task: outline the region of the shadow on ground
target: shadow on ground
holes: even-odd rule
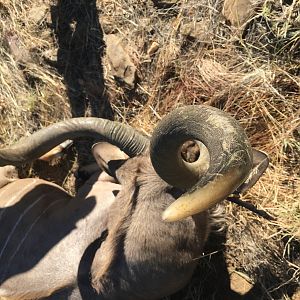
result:
[[[52,25],[58,42],[57,65],[57,69],[64,78],[71,107],[71,112],[73,117],[89,116],[100,117],[111,119],[113,118],[113,113],[104,88],[103,70],[101,62],[105,45],[103,39],[103,33],[99,23],[99,18],[95,0],[78,1],[70,0],[59,0],[56,6],[51,6],[51,11]]]
[[[256,272],[257,274],[257,280],[250,290],[246,292],[242,295],[235,291],[231,290],[231,278],[228,269],[228,265],[225,258],[226,248],[224,245],[226,240],[226,232],[221,233],[217,232],[212,232],[206,245],[205,253],[206,255],[200,260],[197,268],[189,285],[182,290],[168,298],[170,300],[244,300],[279,300],[288,299],[287,296],[292,297],[299,287],[295,282],[283,282],[282,278],[272,270],[270,266],[265,266]]]
[[[70,104],[72,117],[82,117],[86,116],[99,117],[109,119],[113,119],[113,112],[107,96],[105,90],[103,74],[102,59],[105,46],[103,39],[103,33],[99,21],[99,12],[96,6],[96,0],[58,0],[57,5],[53,5],[51,8],[52,27],[58,43],[57,61],[56,64],[57,69],[64,79]],[[78,159],[79,165],[84,165],[92,160],[90,152],[90,147],[94,141],[77,141],[75,145],[78,152]]]

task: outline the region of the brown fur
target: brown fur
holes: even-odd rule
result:
[[[169,205],[182,193],[178,190],[173,188],[159,178],[153,168],[148,155],[128,159],[121,167],[115,171],[115,180],[121,184],[121,189],[115,198],[108,200],[108,189],[113,192],[119,189],[117,184],[101,179],[101,176],[95,174],[84,186],[79,192],[76,198],[72,200],[66,193],[66,199],[49,213],[48,217],[35,227],[33,233],[38,236],[30,235],[24,242],[24,246],[35,251],[36,243],[41,239],[40,235],[46,234],[60,245],[60,250],[55,250],[55,244],[46,247],[50,249],[39,260],[45,263],[27,272],[35,279],[30,287],[27,282],[26,273],[17,275],[21,277],[17,282],[13,277],[7,277],[0,289],[0,297],[10,297],[27,299],[45,297],[53,292],[51,299],[72,299],[73,290],[80,299],[81,288],[77,287],[78,265],[90,244],[107,229],[108,235],[92,257],[91,263],[83,275],[87,280],[91,274],[90,282],[91,288],[85,285],[84,288],[94,294],[93,287],[96,292],[93,297],[103,300],[126,300],[130,299],[141,300],[157,299],[174,292],[183,287],[189,280],[199,258],[209,230],[209,222],[207,213],[200,214],[175,223],[167,223],[162,220],[161,215],[165,208]],[[59,231],[45,231],[52,223],[62,219],[67,221],[61,223],[61,231],[66,227],[67,222],[71,222],[72,231],[66,233],[64,245],[56,236]],[[50,189],[50,183],[42,182],[45,186],[40,192],[45,193],[49,190],[47,197],[50,204],[53,199]],[[32,211],[34,221],[42,212]],[[62,190],[51,183],[54,193]],[[8,291],[13,285],[19,287],[15,290]],[[57,274],[64,276],[55,282]],[[39,197],[37,188],[33,197]],[[16,206],[24,196],[16,200]],[[66,290],[59,291],[62,286],[66,286]],[[21,200],[21,205],[27,206],[25,202]],[[24,255],[21,247],[19,255]],[[111,200],[109,205],[104,204]],[[17,264],[13,267],[18,269]],[[18,186],[18,181],[14,183]]]
[[[134,177],[130,182],[130,186],[126,186],[120,193],[127,196],[125,197],[120,195],[121,199],[126,201],[116,201],[111,210],[109,215],[108,230],[109,233],[107,238],[102,247],[106,253],[105,262],[102,258],[99,262],[98,260],[99,256],[96,256],[94,262],[94,271],[92,275],[92,284],[97,291],[99,293],[103,287],[102,283],[108,279],[108,273],[116,258],[117,254],[117,248],[124,236],[129,225],[130,220],[130,216],[132,213],[136,199],[135,191],[135,185],[136,181]]]
[[[124,187],[120,192],[110,211],[108,225],[108,237],[96,254],[92,267],[92,285],[102,297],[100,299],[156,299],[156,292],[147,291],[147,297],[137,285],[132,286],[132,292],[121,290],[118,295],[110,294],[112,287],[117,279],[114,277],[119,276],[124,285],[123,274],[132,272],[119,258],[124,256],[130,260],[152,261],[153,265],[149,268],[158,269],[165,264],[171,268],[163,271],[171,274],[162,276],[162,280],[166,280],[164,276],[172,278],[176,269],[180,269],[183,277],[176,282],[175,277],[167,286],[161,287],[161,295],[169,294],[171,290],[176,291],[175,285],[183,286],[196,264],[196,259],[200,257],[202,248],[209,232],[207,213],[202,214],[176,224],[164,223],[161,218],[161,214],[164,208],[174,200],[169,192],[173,189],[157,176],[147,156],[128,160],[117,172],[117,179]],[[147,211],[154,216],[152,225],[147,223]],[[137,272],[134,276],[139,276],[150,271],[137,268]],[[159,279],[153,281],[150,277],[147,281],[153,282],[153,288],[160,286]],[[179,245],[176,236],[186,239],[187,244]],[[170,238],[160,237],[160,228],[162,232],[169,231]],[[138,247],[144,238],[145,249]],[[155,206],[152,212],[146,207]],[[146,228],[142,225],[144,216]],[[195,228],[190,231],[182,228]],[[184,247],[178,252],[177,247]],[[169,246],[163,247],[165,241]],[[166,201],[160,201],[166,197]],[[146,276],[152,276],[151,272]]]

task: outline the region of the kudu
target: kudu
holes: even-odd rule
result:
[[[6,165],[17,165],[36,159],[64,140],[87,136],[113,144],[119,148],[117,155],[114,146],[97,144],[92,151],[99,164],[108,174],[94,174],[73,198],[56,184],[35,178],[19,179],[2,179],[0,193],[0,299],[105,299],[109,300],[136,299],[157,299],[175,292],[187,284],[200,256],[209,231],[208,209],[225,198],[244,183],[253,167],[252,150],[245,133],[236,120],[218,109],[204,106],[188,106],[174,111],[164,118],[155,130],[150,141],[131,127],[115,122],[94,118],[77,118],[64,121],[40,130],[11,148],[0,150],[0,165],[6,166],[4,172],[12,170]],[[197,141],[201,155],[193,162],[187,162],[182,158],[181,147],[188,140]]]

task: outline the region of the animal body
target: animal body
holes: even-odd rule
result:
[[[95,172],[73,198],[56,184],[39,179],[9,179],[6,175],[12,168],[5,166],[0,175],[0,299],[47,299],[154,300],[173,293],[187,284],[200,257],[209,231],[208,208],[222,200],[245,182],[253,166],[252,149],[243,130],[233,118],[214,108],[202,106],[188,106],[175,111],[165,118],[156,129],[150,141],[133,129],[114,122],[92,118],[78,118],[55,124],[34,134],[14,147],[0,150],[0,165],[16,165],[39,157],[64,140],[87,136],[103,139],[116,146],[100,143],[93,147],[93,154],[103,172]],[[181,155],[181,146],[188,140],[195,140],[201,153],[194,162],[186,162]]]

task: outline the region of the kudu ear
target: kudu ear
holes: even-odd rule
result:
[[[93,145],[92,150],[93,155],[96,161],[100,168],[111,176],[115,177],[115,173],[118,168],[129,158],[126,154],[117,147],[108,143],[104,142],[100,142],[98,143]]]
[[[236,192],[240,194],[244,193],[252,187],[258,180],[263,174],[266,170],[269,164],[269,160],[268,156],[264,152],[254,149],[252,149],[253,153],[253,166],[251,171],[248,177],[242,185],[237,188]]]

